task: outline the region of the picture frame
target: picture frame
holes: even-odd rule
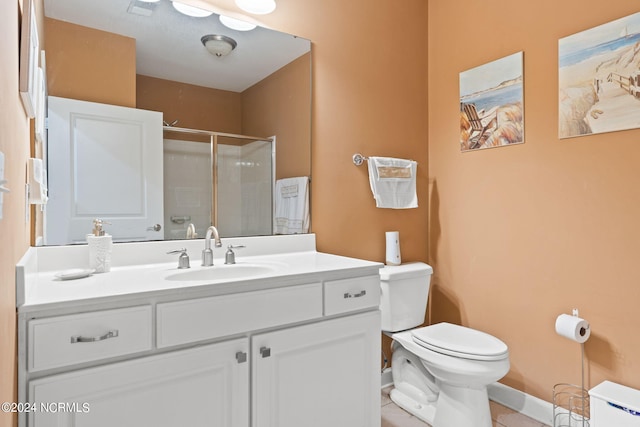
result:
[[[640,40],[640,12],[558,39],[558,138],[563,139],[640,128],[640,73],[639,69],[640,61],[636,47]]]
[[[37,88],[39,53],[40,50],[36,17],[33,4],[33,0],[25,0],[23,9],[21,35],[20,50],[20,65],[19,90],[24,108],[26,113],[29,118],[34,118],[36,113],[37,103]]]
[[[520,51],[460,73],[459,83],[460,93],[460,150],[465,152],[524,143],[524,74],[523,69],[524,53]]]

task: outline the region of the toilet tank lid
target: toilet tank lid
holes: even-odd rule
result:
[[[382,281],[405,279],[430,275],[434,272],[430,265],[420,262],[414,262],[412,263],[408,263],[395,266],[385,266],[379,270],[380,278]]]
[[[621,406],[625,409],[640,413],[640,390],[635,389],[619,384],[608,381],[605,381],[588,391],[591,398],[596,398]]]

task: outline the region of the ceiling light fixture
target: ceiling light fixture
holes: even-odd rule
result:
[[[220,15],[219,19],[222,24],[231,29],[239,31],[249,31],[255,29],[257,25],[244,21],[229,17],[228,16]]]
[[[262,15],[263,14],[268,14],[274,11],[276,7],[275,0],[235,0],[236,5],[241,9],[249,13]]]
[[[180,12],[186,15],[194,17],[207,17],[213,14],[214,12],[203,9],[188,5],[184,3],[177,1],[172,1],[173,7]]]
[[[147,16],[147,17],[152,15],[157,5],[154,2],[138,0],[132,0],[127,9],[128,13],[141,16]]]
[[[210,53],[218,57],[226,56],[237,46],[237,42],[233,39],[227,36],[221,35],[216,35],[210,34],[202,37],[201,40],[202,43]]]

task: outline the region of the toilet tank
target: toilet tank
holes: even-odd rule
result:
[[[424,323],[430,285],[431,276],[433,271],[432,267],[424,263],[416,262],[393,266],[386,266],[380,269],[381,297],[380,309],[382,316],[382,331],[396,332],[416,327]]]
[[[590,413],[591,419],[590,423],[591,427],[640,427],[640,390],[635,389],[608,381],[604,381],[589,391],[590,399]]]

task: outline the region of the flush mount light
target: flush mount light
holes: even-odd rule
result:
[[[211,35],[206,35],[201,38],[202,43],[210,53],[218,57],[226,56],[228,54],[237,47],[237,42],[233,39],[227,36],[221,35],[217,35],[209,34]]]
[[[211,16],[213,12],[185,4],[178,1],[172,1],[173,7],[180,12],[186,15],[194,17],[206,17]]]
[[[229,17],[228,16],[220,15],[219,19],[222,24],[231,29],[239,31],[249,31],[255,29],[256,25],[248,22]]]
[[[156,6],[155,2],[138,0],[132,0],[127,8],[127,12],[131,14],[142,16],[151,16],[155,10]]]
[[[241,9],[249,13],[254,14],[268,14],[274,11],[276,7],[275,0],[235,0],[236,5]]]

